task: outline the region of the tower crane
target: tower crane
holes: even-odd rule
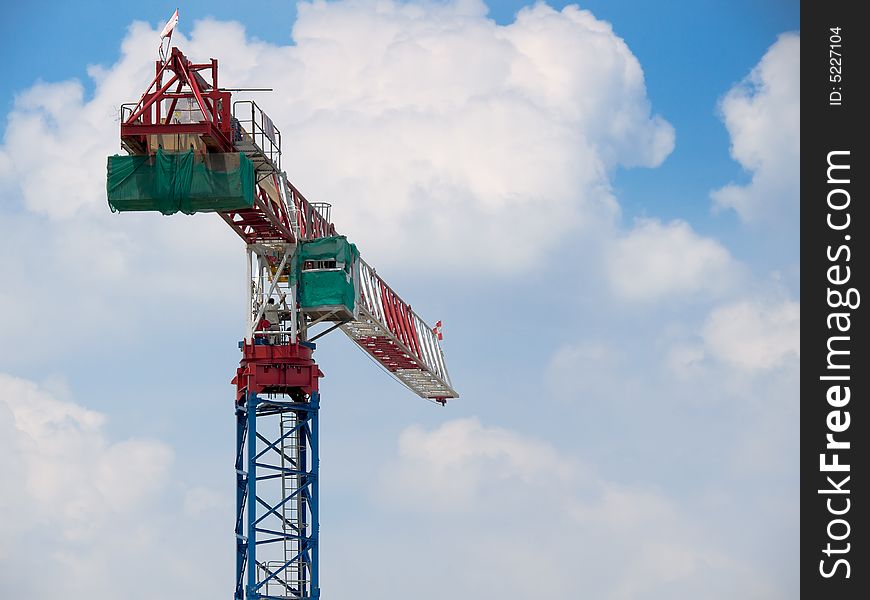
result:
[[[233,379],[236,425],[235,600],[320,598],[319,561],[319,379],[324,376],[313,357],[316,340],[337,328],[414,394],[441,404],[458,397],[449,377],[440,343],[440,323],[433,329],[361,258],[355,245],[337,232],[331,221],[330,204],[309,202],[289,180],[282,166],[281,131],[253,100],[232,100],[232,91],[219,87],[217,59],[201,63],[190,61],[176,46],[164,53],[162,46],[154,77],[138,101],[121,107],[120,142],[127,154],[108,157],[107,196],[113,212],[158,211],[164,214],[216,213],[244,242],[247,260],[244,340],[240,341],[241,361]]]

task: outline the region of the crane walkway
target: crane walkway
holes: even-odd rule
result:
[[[369,355],[410,389],[421,397],[444,402],[449,398],[457,398],[458,394],[452,387],[437,335],[377,274],[365,261],[360,260],[360,291],[359,318],[341,325],[340,329],[362,348]]]

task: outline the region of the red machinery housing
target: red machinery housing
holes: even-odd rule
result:
[[[284,345],[258,344],[251,344],[241,342],[243,358],[232,382],[237,388],[236,402],[243,405],[248,393],[285,394],[292,395],[300,392],[309,396],[318,390],[318,379],[324,375],[312,358],[314,344],[305,343]]]

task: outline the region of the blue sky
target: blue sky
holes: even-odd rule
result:
[[[189,56],[219,58],[225,85],[275,85],[275,93],[257,97],[293,143],[283,157],[291,178],[311,200],[331,200],[336,224],[425,319],[445,322],[445,352],[460,399],[441,409],[416,399],[378,371],[344,338],[329,336],[317,348],[323,371],[323,586],[328,598],[363,588],[362,598],[436,597],[441,589],[461,597],[511,597],[682,598],[791,598],[797,596],[799,251],[798,2],[589,2],[580,5],[501,2],[407,3],[361,1],[321,4],[258,2],[256,12],[223,2],[182,4],[178,43]],[[74,7],[42,3],[13,7],[3,26],[3,55],[12,58],[0,92],[0,223],[9,234],[2,242],[0,305],[13,315],[0,329],[5,343],[0,374],[0,464],[17,484],[0,494],[0,508],[21,518],[0,527],[0,588],[47,599],[53,588],[27,565],[46,539],[58,540],[48,570],[67,580],[70,597],[106,597],[142,564],[160,575],[129,594],[146,599],[165,586],[191,593],[223,593],[230,587],[233,424],[230,387],[241,333],[243,251],[219,219],[109,214],[103,193],[105,156],[119,151],[113,108],[136,97],[147,84],[159,28],[176,4],[83,2]],[[393,567],[374,569],[358,556],[380,556]],[[127,565],[108,577],[103,566],[111,557]],[[215,574],[192,583],[183,570]]]

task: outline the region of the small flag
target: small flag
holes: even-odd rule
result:
[[[432,330],[437,336],[438,340],[443,340],[443,337],[441,329],[442,327],[442,321],[438,320]]]
[[[160,36],[161,40],[171,35],[178,22],[179,15],[177,8],[163,29]]]

